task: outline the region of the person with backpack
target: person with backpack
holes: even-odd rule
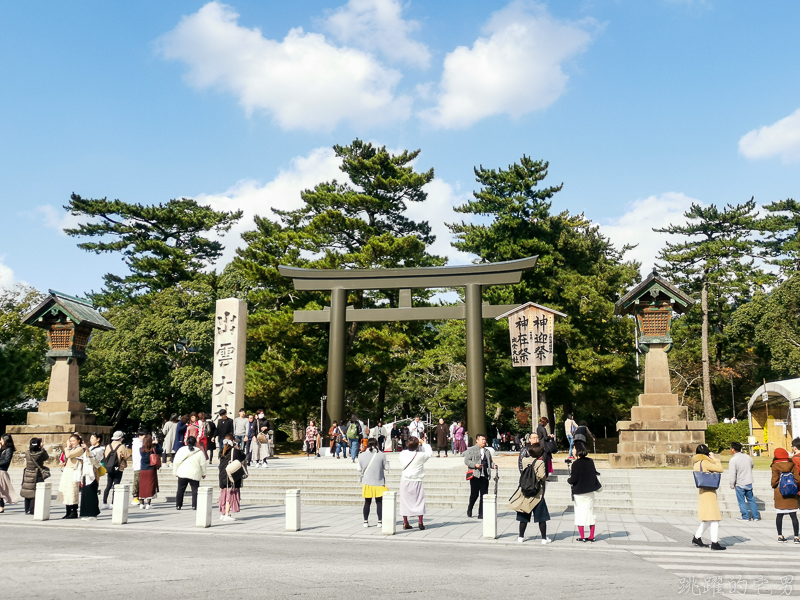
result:
[[[578,427],[577,423],[574,421],[572,413],[568,413],[566,417],[564,424],[565,433],[569,445],[568,458],[573,458],[572,454],[573,450],[574,442],[574,434]]]
[[[104,491],[102,509],[111,511],[112,507],[108,502],[110,492],[114,486],[120,484],[124,470],[127,466],[127,459],[125,449],[123,442],[124,434],[122,431],[116,431],[112,436],[112,440],[110,444],[105,447],[103,463],[107,471],[107,483]]]
[[[760,514],[753,493],[753,470],[754,464],[752,459],[749,455],[742,453],[742,444],[738,442],[731,442],[730,447],[732,456],[729,462],[729,478],[730,488],[735,491],[741,515],[738,521],[760,521]]]
[[[526,529],[533,516],[534,523],[538,523],[541,536],[541,543],[545,545],[553,541],[546,536],[547,522],[551,518],[544,498],[547,475],[545,463],[542,459],[543,451],[541,444],[527,444],[524,450],[526,455],[521,461],[519,487],[509,501],[509,508],[517,513],[516,519],[519,523],[519,530],[518,543],[524,542]]]
[[[701,522],[695,535],[692,540],[692,544],[701,547],[709,547],[702,540],[702,535],[708,527],[712,541],[711,550],[723,550],[727,549],[719,544],[719,523],[722,517],[719,507],[716,488],[698,487],[698,517]],[[721,462],[710,450],[706,444],[697,445],[695,456],[693,458],[693,471],[700,472],[723,473],[723,468]]]
[[[345,459],[347,456],[347,447],[348,443],[346,439],[345,431],[338,423],[338,421],[334,421],[330,430],[331,439],[333,440],[335,458],[340,459],[340,450]]]
[[[792,522],[795,544],[800,544],[800,533],[798,525],[798,489],[800,485],[800,474],[796,465],[791,459],[787,450],[776,447],[771,465],[771,486],[774,490],[774,500],[776,512],[776,525],[779,542],[785,542],[786,538],[782,534],[783,517],[788,514]]]
[[[601,489],[594,461],[588,455],[588,450],[583,442],[576,442],[574,448],[577,458],[570,466],[570,475],[567,482],[571,487],[574,503],[574,520],[579,532],[578,542],[595,542],[595,528],[596,520],[594,510],[595,493]],[[586,531],[587,526],[589,531],[587,538]]]
[[[351,417],[346,430],[346,436],[350,449],[351,462],[355,463],[356,459],[358,456],[360,448],[360,442],[364,429],[363,424],[354,413]]]
[[[388,491],[385,480],[385,472],[389,467],[388,461],[383,452],[378,449],[379,445],[376,438],[369,438],[366,451],[359,456],[360,480],[362,487],[362,496],[364,500],[363,515],[365,528],[369,526],[368,520],[373,498],[375,499],[379,528],[382,524],[382,499],[383,493]]]
[[[207,462],[203,452],[197,446],[197,440],[191,436],[186,441],[186,445],[177,452],[173,462],[173,475],[178,478],[176,498],[176,509],[181,511],[187,485],[191,487],[192,505],[192,510],[197,510],[197,497],[200,480],[206,478],[207,468]]]

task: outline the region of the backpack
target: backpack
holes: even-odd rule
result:
[[[103,464],[109,473],[113,473],[118,472],[119,468],[117,452],[121,444],[118,444],[116,448],[109,446],[111,449],[111,451],[104,461]]]
[[[795,496],[798,494],[798,487],[796,483],[792,472],[781,473],[778,489],[781,495],[785,498]]]
[[[349,439],[354,440],[359,438],[359,427],[358,423],[351,422],[348,427],[346,433],[346,437]]]
[[[522,493],[526,498],[530,498],[536,496],[541,489],[542,483],[536,476],[535,469],[536,465],[536,461],[541,459],[536,459],[524,469],[520,477],[519,486]]]
[[[205,437],[209,438],[213,438],[216,431],[216,426],[211,420],[207,420],[204,425],[205,433]]]

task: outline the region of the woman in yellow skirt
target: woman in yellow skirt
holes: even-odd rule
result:
[[[369,438],[366,451],[359,454],[360,481],[362,485],[362,496],[365,500],[363,509],[364,527],[369,527],[368,519],[373,498],[375,499],[378,519],[378,527],[382,525],[382,494],[388,490],[385,484],[385,471],[389,468],[389,464],[383,452],[378,450],[378,441],[374,438]]]

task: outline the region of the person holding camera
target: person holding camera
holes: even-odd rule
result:
[[[477,434],[475,438],[476,444],[465,451],[464,456],[464,462],[471,474],[470,480],[470,497],[467,512],[467,516],[471,518],[473,514],[474,503],[479,500],[478,519],[483,519],[483,496],[488,493],[489,483],[493,467],[494,468],[492,452],[487,446],[485,434]]]

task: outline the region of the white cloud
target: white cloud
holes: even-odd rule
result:
[[[330,130],[343,120],[351,120],[360,124],[397,121],[407,118],[410,112],[411,100],[405,96],[394,97],[394,89],[401,78],[401,73],[384,66],[372,56],[360,50],[331,45],[322,34],[306,33],[300,28],[291,29],[282,42],[265,38],[259,29],[250,29],[237,24],[239,15],[230,7],[217,2],[210,2],[192,15],[184,16],[175,28],[161,37],[158,43],[158,51],[165,58],[184,62],[189,68],[186,78],[189,84],[199,89],[211,88],[233,93],[250,116],[255,110],[262,110],[271,115],[280,127],[287,129]]]
[[[431,55],[426,45],[408,37],[420,27],[417,22],[402,19],[403,6],[399,0],[350,0],[347,4],[331,14],[322,25],[332,36],[342,43],[361,48],[368,51],[378,51],[390,60],[407,63],[423,68],[429,67]]]
[[[797,111],[773,124],[750,131],[739,140],[739,152],[744,156],[751,159],[760,159],[778,156],[786,163],[800,160],[800,108]]]
[[[43,220],[46,226],[56,230],[65,235],[64,229],[71,228],[77,228],[81,222],[88,222],[89,218],[78,216],[74,216],[60,207],[56,207],[52,205],[41,205],[36,207],[36,212]]]
[[[14,274],[11,268],[6,265],[2,262],[5,257],[0,257],[0,289],[10,289],[14,286],[15,282]]]
[[[446,128],[465,128],[483,118],[502,113],[515,117],[549,106],[564,93],[568,78],[561,65],[586,49],[592,39],[591,31],[597,28],[595,21],[569,22],[556,20],[549,15],[544,7],[521,0],[516,0],[494,14],[484,28],[485,37],[478,38],[471,48],[460,46],[446,55],[437,106],[422,112],[421,116],[435,126]]]
[[[467,253],[461,252],[451,246],[453,237],[445,224],[462,220],[464,216],[454,212],[453,207],[464,203],[465,199],[464,195],[458,194],[452,185],[440,179],[435,179],[424,187],[428,195],[427,201],[420,203],[408,203],[406,215],[417,222],[428,221],[436,238],[434,244],[430,246],[429,251],[433,254],[447,257],[450,264],[470,264],[473,257]]]
[[[306,156],[293,158],[290,168],[283,170],[271,181],[263,185],[253,180],[240,181],[226,191],[219,194],[200,194],[193,197],[200,203],[208,205],[217,210],[233,211],[243,210],[243,218],[224,236],[225,251],[217,264],[224,267],[235,255],[235,249],[244,245],[240,236],[244,232],[254,229],[253,219],[256,215],[274,220],[278,220],[271,209],[294,210],[302,206],[300,192],[309,189],[322,182],[336,179],[341,180],[345,177],[339,168],[341,161],[331,148],[317,148]]]
[[[687,220],[684,215],[692,203],[701,204],[699,201],[679,192],[668,192],[636,200],[629,205],[627,212],[617,218],[609,220],[600,226],[601,231],[618,249],[627,244],[638,246],[625,255],[626,259],[640,261],[642,275],[648,275],[652,270],[659,252],[665,245],[667,241],[675,243],[683,240],[681,236],[653,232],[652,228],[663,228],[671,224],[685,224]]]

